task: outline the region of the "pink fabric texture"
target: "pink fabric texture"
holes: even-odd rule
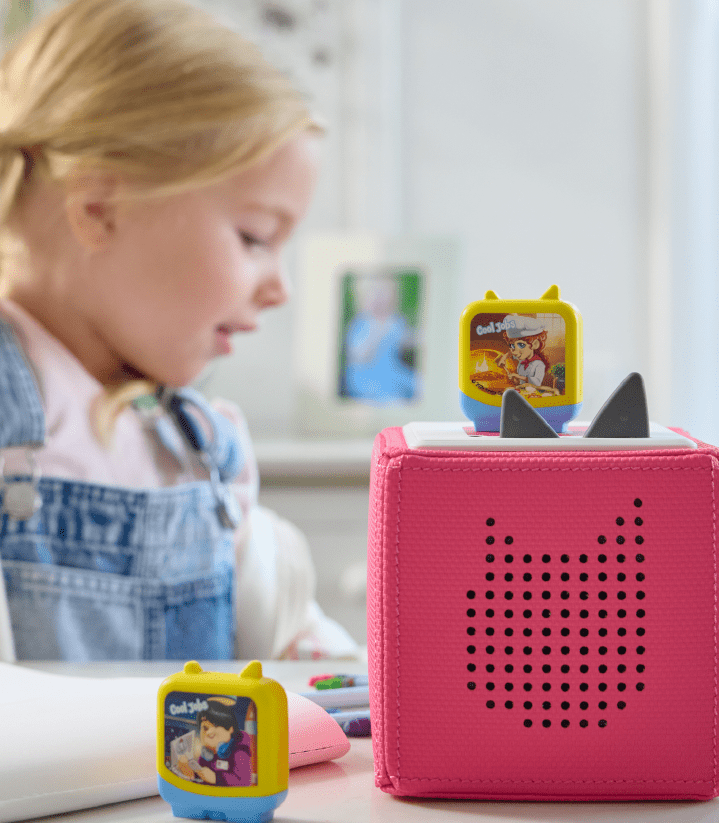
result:
[[[718,449],[700,444],[698,449],[635,452],[491,453],[408,450],[400,429],[387,429],[377,437],[373,454],[369,520],[368,647],[376,784],[396,795],[470,798],[555,800],[708,799],[717,795],[717,588],[716,541]]]

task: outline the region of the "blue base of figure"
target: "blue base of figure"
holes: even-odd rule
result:
[[[158,786],[161,797],[171,805],[174,817],[226,821],[230,823],[266,823],[274,818],[274,810],[287,798],[287,790],[272,795],[255,797],[221,797],[196,794],[178,788],[158,776]]]
[[[476,432],[500,432],[501,407],[489,405],[468,396],[460,391],[460,405],[464,414],[473,424]],[[568,423],[578,415],[582,407],[582,403],[559,406],[535,408],[538,414],[558,433],[566,432]]]

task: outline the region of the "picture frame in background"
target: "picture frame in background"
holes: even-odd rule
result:
[[[324,234],[309,236],[301,249],[298,284],[298,308],[294,370],[297,378],[296,430],[303,437],[371,437],[383,428],[416,420],[457,419],[457,330],[460,307],[456,303],[459,245],[455,238],[431,237],[389,237],[376,234]]]

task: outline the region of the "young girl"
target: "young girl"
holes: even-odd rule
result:
[[[352,654],[357,648],[343,629],[325,617],[314,602],[311,560],[298,530],[258,507],[256,467],[242,416],[229,402],[211,405],[188,387],[212,358],[232,351],[231,335],[255,329],[260,312],[288,299],[280,258],[283,245],[307,208],[316,177],[318,131],[298,94],[244,40],[180,0],[73,0],[36,25],[0,64],[0,224],[3,228],[5,299],[0,302],[0,388],[1,524],[0,659],[203,659]]]

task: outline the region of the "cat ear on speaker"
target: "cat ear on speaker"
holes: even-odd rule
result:
[[[500,437],[515,438],[557,438],[558,435],[533,407],[515,389],[507,389],[502,396],[502,401],[500,421]]]
[[[584,438],[649,438],[649,421],[644,383],[640,373],[633,372],[623,381],[605,403],[595,417],[584,434]]]

